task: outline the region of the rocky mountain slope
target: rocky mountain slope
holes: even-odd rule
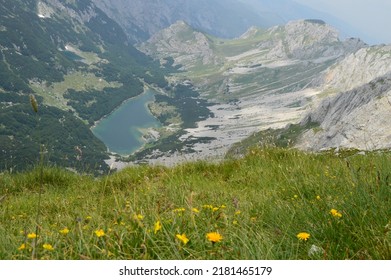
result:
[[[391,125],[390,121],[391,108],[390,89],[391,65],[391,46],[374,46],[361,49],[323,71],[313,82],[311,86],[318,94],[318,98],[306,112],[299,123],[293,122],[285,127],[277,129],[270,129],[261,131],[249,137],[241,144],[237,144],[229,151],[233,154],[243,153],[248,146],[272,143],[283,147],[294,147],[306,150],[317,151],[331,149],[355,149],[366,150],[389,149],[391,145]]]
[[[202,154],[224,154],[228,146],[260,130],[270,128],[281,128],[290,123],[297,123],[326,96],[332,92],[326,85],[326,79],[334,69],[342,66],[345,60],[366,48],[366,44],[358,39],[351,38],[344,40],[340,39],[338,31],[321,20],[300,20],[290,22],[285,25],[264,29],[252,27],[239,38],[230,40],[217,38],[195,30],[183,22],[179,22],[156,34],[146,42],[139,45],[139,49],[159,59],[163,62],[170,56],[174,59],[174,64],[184,71],[171,78],[177,82],[187,78],[203,93],[203,97],[215,103],[210,109],[214,116],[198,123],[198,127],[190,129],[182,139],[210,137],[212,141],[195,145],[195,150]]]
[[[301,121],[303,127],[310,122],[318,123],[319,127],[308,131],[302,135],[297,144],[298,147],[311,150],[317,150],[331,148],[337,148],[380,149],[389,148],[391,136],[391,102],[389,98],[391,93],[390,83],[391,71],[391,46],[375,46],[362,49],[346,58],[326,71],[322,77],[321,88],[330,96],[322,102]]]
[[[203,65],[211,64],[215,64],[216,55],[214,53],[212,44],[213,44],[206,34],[196,30],[183,21],[178,21],[167,28],[162,30],[151,37],[147,42],[140,44],[139,49],[151,56],[162,59],[170,57],[174,59],[174,65],[179,65],[187,69],[195,67],[199,62]]]
[[[296,146],[302,149],[316,151],[333,148],[351,148],[365,150],[387,149],[391,148],[391,71],[387,75],[375,79],[371,82],[342,93],[322,101],[318,108],[312,112],[308,114],[302,122],[304,126],[310,122],[318,124],[316,128],[309,130],[302,134]]]
[[[320,81],[319,81],[323,91],[338,92],[347,91],[366,84],[375,79],[388,73],[391,69],[391,46],[379,45],[360,49],[359,51],[355,52],[348,56],[343,60],[329,68],[322,76]]]
[[[251,28],[239,38],[234,40],[221,40],[193,30],[183,23],[173,25],[166,31],[158,33],[139,48],[161,59],[171,54],[175,61],[184,71],[182,78],[186,77],[193,81],[206,97],[219,103],[211,108],[215,117],[198,123],[198,128],[188,130],[188,137],[215,137],[211,143],[197,145],[199,153],[211,154],[222,150],[236,141],[255,144],[268,142],[272,137],[275,141],[303,149],[316,151],[333,148],[381,149],[390,147],[391,131],[391,103],[390,98],[391,46],[382,45],[370,47],[358,39],[351,38],[341,40],[337,31],[322,21],[316,20],[292,21],[283,26],[278,26],[265,30]],[[196,36],[202,39],[198,46]],[[161,44],[165,39],[171,44]],[[247,136],[254,133],[249,140],[245,140]]]

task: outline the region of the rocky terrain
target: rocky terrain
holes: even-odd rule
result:
[[[374,46],[361,49],[351,54],[341,61],[332,66],[321,76],[320,85],[323,90],[333,92],[347,91],[368,83],[376,78],[386,74],[391,71],[391,46],[388,45],[378,46]]]
[[[391,147],[391,75],[390,73],[385,76],[377,79],[365,85],[346,92],[341,93],[332,98],[324,100],[317,109],[307,115],[303,121],[304,125],[310,121],[314,122],[319,124],[319,128],[309,130],[302,135],[296,146],[302,149],[316,151],[333,148],[351,148],[363,150],[368,150],[387,149]]]
[[[158,53],[158,57],[163,59],[167,57],[172,57],[175,61],[175,65],[182,65],[186,69],[194,67],[201,62],[203,65],[210,64],[214,64],[216,57],[212,48],[212,44],[208,38],[204,33],[194,30],[193,28],[183,21],[178,21],[169,27],[153,35],[146,43],[142,43],[139,45],[139,49],[152,56],[156,56]]]
[[[213,117],[199,122],[197,128],[187,129],[187,133],[181,139],[192,139],[211,137],[215,139],[207,143],[198,143],[193,147],[201,158],[211,155],[223,155],[231,145],[261,130],[270,128],[277,129],[282,128],[291,123],[298,123],[325,98],[345,89],[369,82],[371,78],[380,76],[387,72],[388,64],[382,60],[388,55],[387,47],[383,47],[382,51],[375,52],[360,40],[355,38],[341,39],[336,29],[320,20],[301,20],[290,22],[286,25],[273,27],[265,30],[253,27],[237,39],[225,40],[213,37],[195,30],[183,22],[179,22],[158,33],[146,42],[140,45],[139,49],[161,60],[169,56],[173,57],[175,65],[180,66],[183,71],[174,77],[178,83],[182,79],[190,79],[203,94],[204,98],[217,103],[209,108],[213,113]],[[350,77],[352,71],[357,74],[357,80]],[[351,61],[354,57],[357,61],[354,67]],[[345,72],[344,68],[349,68],[350,72]],[[366,56],[368,61],[361,61]],[[363,68],[359,65],[369,65]]]

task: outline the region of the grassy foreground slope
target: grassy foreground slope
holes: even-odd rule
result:
[[[61,169],[44,169],[39,235],[35,238],[37,203],[40,186],[40,169],[28,173],[0,175],[0,259],[30,259],[36,242],[36,257],[40,259],[391,259],[391,189],[390,185],[391,157],[388,153],[354,154],[336,155],[331,153],[317,154],[308,154],[293,150],[265,148],[252,150],[243,159],[227,160],[215,165],[204,162],[188,163],[171,168],[144,166],[131,168],[99,178],[73,174]],[[215,233],[207,239],[207,233]]]

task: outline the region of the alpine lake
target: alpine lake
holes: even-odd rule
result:
[[[148,108],[148,103],[153,102],[154,100],[155,91],[151,89],[147,89],[140,95],[124,102],[116,109],[107,116],[102,119],[92,128],[92,132],[105,144],[109,152],[124,156],[132,154],[143,146],[146,142],[143,136],[145,136],[151,129],[160,127],[161,125],[159,121],[151,114]]]

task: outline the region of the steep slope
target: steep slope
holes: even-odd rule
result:
[[[165,85],[164,75],[152,69],[159,69],[152,60],[131,46],[122,28],[99,9],[90,1],[45,0],[9,1],[1,0],[0,5],[0,49],[1,53],[0,68],[0,104],[1,108],[0,131],[1,169],[21,169],[36,163],[40,143],[44,144],[48,153],[46,159],[50,163],[63,165],[85,171],[105,168],[106,149],[102,142],[95,138],[89,128],[96,121],[110,112],[125,100],[142,92],[143,86],[139,79],[143,79],[147,83]],[[39,104],[38,117],[34,117],[29,102],[28,94],[35,94]]]
[[[329,92],[336,92],[347,91],[366,84],[380,76],[384,75],[391,71],[391,45],[380,45],[361,49],[348,56],[343,60],[329,68],[320,79],[319,83],[324,91]]]
[[[333,97],[322,101],[319,106],[312,112],[308,114],[302,122],[303,127],[310,122],[318,124],[319,126],[304,133],[300,138],[296,146],[303,149],[316,151],[333,148],[351,148],[363,150],[390,149],[391,145],[391,71],[386,75],[376,79],[364,85],[349,91],[340,93]]]
[[[390,149],[391,129],[391,50],[390,46],[374,46],[361,49],[335,64],[325,71],[313,82],[312,86],[319,91],[318,102],[313,103],[313,109],[306,113],[300,123],[289,125],[280,129],[262,131],[248,138],[241,144],[237,144],[231,150],[232,154],[243,153],[249,146],[272,143],[281,146],[295,147],[306,150],[316,151],[337,148],[368,150]]]

